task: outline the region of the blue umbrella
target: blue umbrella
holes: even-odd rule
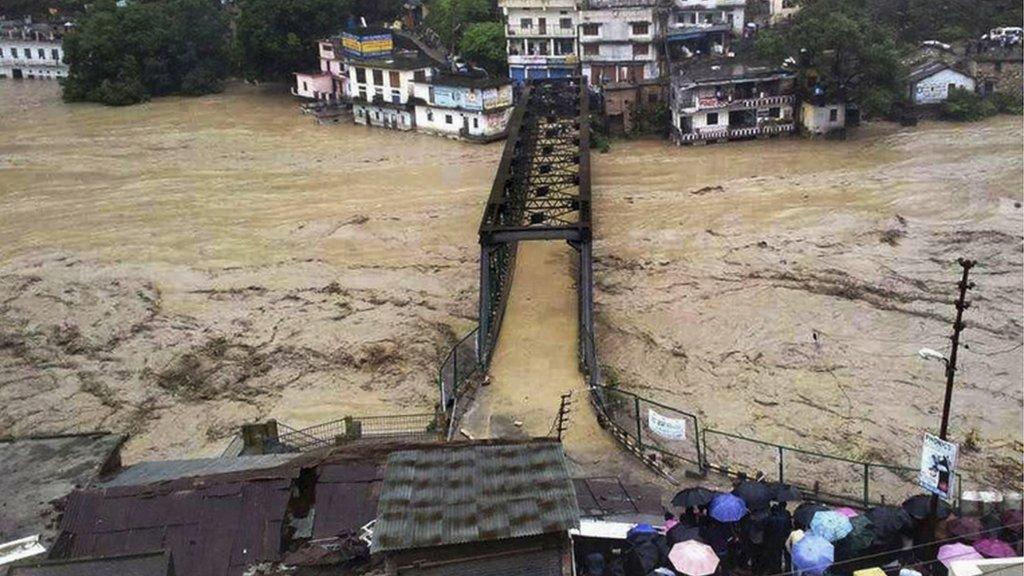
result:
[[[650,524],[641,523],[631,527],[627,533],[627,540],[632,540],[642,534],[656,534],[658,533],[657,529]]]
[[[746,505],[742,499],[732,494],[718,494],[711,502],[709,506],[709,515],[714,519],[720,522],[737,522],[747,514],[747,509]]]
[[[819,511],[814,514],[809,527],[811,532],[831,542],[835,542],[844,538],[853,531],[853,527],[848,517],[836,511],[827,510],[825,511]]]
[[[792,550],[792,561],[795,568],[803,573],[820,576],[834,563],[834,547],[829,541],[814,533],[807,535],[794,544]]]

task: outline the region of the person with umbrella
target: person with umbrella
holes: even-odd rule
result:
[[[792,548],[793,565],[798,575],[804,575],[821,576],[834,563],[834,546],[827,540],[813,533],[806,535],[794,544]]]
[[[708,506],[714,498],[720,493],[703,487],[694,487],[684,489],[677,493],[673,498],[671,502],[674,506],[684,509],[684,513],[682,521],[687,523],[692,526],[697,526],[705,514]]]
[[[785,542],[792,530],[792,517],[786,508],[786,502],[784,501],[772,506],[764,528],[764,545],[766,549],[766,566],[771,575],[781,570],[790,571],[790,565],[788,556],[785,552]],[[785,564],[783,562],[785,556]]]
[[[678,572],[686,576],[709,576],[715,573],[720,563],[720,559],[709,545],[691,540],[675,544],[670,551],[668,557],[673,568]]]

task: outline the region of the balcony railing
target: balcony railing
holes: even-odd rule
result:
[[[737,128],[728,128],[717,130],[706,130],[686,134],[682,134],[678,128],[673,129],[679,142],[691,142],[716,140],[749,138],[764,135],[775,135],[792,133],[794,126],[791,122],[786,124],[768,124],[761,126]]]
[[[718,99],[719,98],[693,98],[690,106],[685,108],[692,111],[729,108],[730,109],[747,109],[788,105],[792,105],[794,101],[794,95],[771,95],[762,97],[752,98]]]
[[[565,38],[574,38],[576,35],[575,26],[568,28],[563,28],[557,25],[553,26],[546,26],[542,28],[538,26],[525,27],[508,25],[506,28],[506,37],[542,37]]]
[[[575,54],[561,55],[520,54],[508,54],[508,60],[509,64],[516,65],[529,64],[552,65],[574,64],[580,61]]]

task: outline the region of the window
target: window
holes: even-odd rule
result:
[[[13,47],[11,49],[12,58],[18,58],[18,52],[17,48]]]
[[[413,75],[414,81],[418,82],[422,82],[426,81],[426,74],[424,70],[415,70]]]
[[[478,118],[473,117],[473,128],[475,129],[479,127],[479,125]]]
[[[600,24],[584,24],[582,27],[582,34],[586,36],[596,36],[600,34]]]
[[[780,118],[781,116],[781,108],[777,107],[774,107],[769,109],[769,117],[774,118]]]
[[[706,116],[706,125],[712,126],[718,124],[719,117],[719,113],[708,113]]]
[[[59,50],[55,48],[51,50],[52,59],[56,61],[60,60]]]
[[[832,122],[837,122],[838,120],[838,109],[836,108],[832,108],[829,112],[829,121]]]
[[[357,83],[366,83],[366,68],[355,68],[356,75],[355,73]]]
[[[599,44],[583,44],[583,54],[589,56],[595,56],[599,55]]]
[[[400,76],[399,72],[395,71],[389,71],[389,83],[392,88],[398,88],[400,85]]]
[[[645,22],[635,22],[631,24],[631,31],[633,35],[645,35],[649,34],[649,23]]]
[[[372,82],[374,85],[381,86],[383,85],[383,71],[375,69],[372,72],[372,77],[373,81]]]
[[[434,119],[433,111],[429,110],[428,109],[426,116],[427,120],[432,122]]]
[[[32,59],[32,53],[30,48],[24,48],[23,50],[25,59]]]
[[[306,81],[303,81],[302,84],[302,88],[304,92],[308,92],[308,86]]]
[[[0,57],[3,57],[4,51],[3,53],[3,49],[4,48],[0,47]]]
[[[643,56],[647,56],[649,53],[649,44],[633,44],[633,57]]]
[[[453,118],[451,114],[446,114],[445,117],[445,123],[448,124],[452,124],[453,122]]]
[[[567,30],[572,28],[572,18],[560,18],[559,23],[562,30]]]
[[[532,19],[528,18],[521,18],[520,21],[520,28],[525,29],[531,29],[532,27]]]
[[[37,55],[39,59],[44,59],[45,61],[45,49],[41,48],[37,48]]]

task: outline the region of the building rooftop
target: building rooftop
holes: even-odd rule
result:
[[[282,454],[248,455],[226,458],[214,458],[142,462],[123,469],[116,475],[102,483],[100,487],[108,487],[142,485],[192,477],[261,470],[287,465],[296,459],[298,455],[294,453]]]
[[[443,72],[437,72],[426,83],[437,86],[450,86],[482,89],[499,87],[509,85],[512,83],[511,79],[506,77],[480,77],[461,74],[454,74]]]
[[[121,434],[97,433],[0,439],[0,506],[0,541],[8,541],[36,534],[41,534],[45,542],[55,535],[55,518],[53,502],[66,496],[75,489],[95,482],[102,474],[120,465],[119,450],[125,439]]]
[[[395,452],[389,456],[379,503],[372,550],[376,552],[496,540],[560,532],[579,526],[579,510],[573,485],[568,475],[562,445],[555,440],[539,439],[525,442],[480,442],[453,447],[445,446]]]
[[[56,560],[11,567],[7,576],[175,576],[171,554],[165,550],[147,553],[101,558],[87,558],[71,560]],[[177,576],[184,576],[181,572]]]
[[[350,58],[349,65],[353,66],[384,69],[402,70],[404,71],[421,69],[436,66],[437,62],[425,55],[419,52],[413,53],[395,53],[389,57],[385,58]]]
[[[733,82],[764,81],[794,77],[792,73],[787,71],[780,66],[767,63],[723,57],[724,58],[697,58],[680,62],[673,71],[673,83],[680,85],[720,84]]]

